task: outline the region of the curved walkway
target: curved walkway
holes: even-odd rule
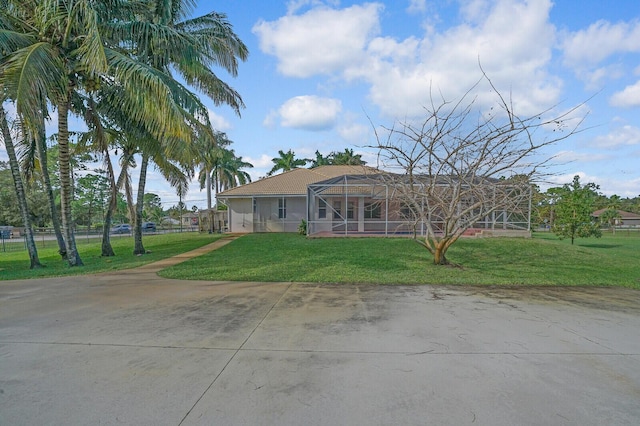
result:
[[[308,425],[346,424],[521,425],[633,425],[640,424],[640,292],[622,289],[609,289],[597,300],[594,289],[533,289],[524,296],[518,289],[421,286],[374,286],[192,281],[171,280],[158,277],[156,271],[231,242],[231,237],[183,255],[124,272],[0,283],[0,424],[211,425],[259,424]]]

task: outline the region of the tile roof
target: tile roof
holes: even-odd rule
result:
[[[345,175],[365,174],[374,172],[378,172],[377,169],[364,166],[347,166],[330,165],[326,166],[322,166],[311,169],[299,168],[284,172],[278,175],[267,177],[251,183],[224,191],[216,195],[217,198],[232,197],[264,196],[269,195],[298,195],[302,196],[306,195],[308,185],[328,179]]]
[[[640,219],[640,215],[638,215],[634,213],[621,210],[617,210],[617,211],[620,215],[621,220],[622,219]],[[606,210],[609,210],[607,208],[603,208],[596,211],[592,213],[592,216],[597,218],[598,217],[602,215]]]

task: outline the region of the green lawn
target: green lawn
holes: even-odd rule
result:
[[[77,238],[78,250],[85,266],[71,269],[66,262],[60,259],[54,241],[45,248],[38,247],[38,253],[41,263],[46,264],[45,268],[34,270],[29,270],[28,254],[26,250],[14,252],[0,252],[0,280],[33,278],[85,274],[132,268],[186,252],[214,241],[220,238],[220,234],[201,234],[191,233],[179,233],[152,235],[143,235],[144,248],[150,253],[140,256],[132,255],[134,243],[133,237],[125,236],[115,236],[111,238],[112,247],[116,253],[116,257],[100,257],[101,250],[100,239]]]
[[[640,235],[635,233],[630,236],[621,235],[615,236],[607,235],[602,238],[577,240],[573,247],[568,240],[559,241],[553,234],[536,234],[533,239],[488,238],[484,239],[461,239],[448,251],[448,258],[460,267],[445,267],[432,265],[429,252],[410,239],[384,238],[338,238],[310,239],[294,234],[249,234],[218,250],[162,271],[159,275],[177,279],[303,282],[403,284],[528,285],[563,285],[622,286],[640,289]]]

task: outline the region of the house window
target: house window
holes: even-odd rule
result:
[[[283,219],[286,218],[286,199],[284,198],[280,198],[278,201],[278,217],[279,219]]]
[[[381,217],[381,208],[380,203],[376,202],[365,202],[364,209],[364,218],[367,219],[380,219]]]
[[[335,219],[342,219],[341,214],[341,201],[334,201],[333,204],[333,210],[334,208],[333,217]]]
[[[327,207],[326,201],[325,201],[321,199],[319,200],[318,211],[318,218],[321,219],[326,219]]]
[[[347,217],[348,219],[352,219],[354,218],[355,204],[354,202],[348,202],[347,205]]]
[[[253,213],[255,214],[257,211],[257,199],[255,198],[253,198]]]
[[[404,219],[413,220],[417,217],[410,205],[403,203],[401,207],[400,212],[401,215]]]

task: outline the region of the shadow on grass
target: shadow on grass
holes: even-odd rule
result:
[[[578,246],[582,247],[597,248],[606,249],[610,249],[620,247],[622,247],[622,245],[612,244],[581,244]]]

